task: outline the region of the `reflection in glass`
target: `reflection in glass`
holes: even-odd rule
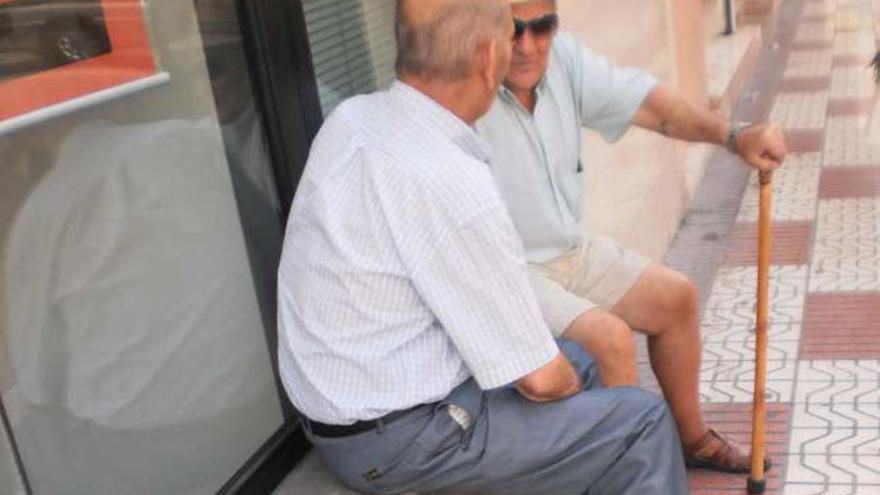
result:
[[[0,199],[0,295],[2,340],[9,358],[0,357],[0,374],[8,367],[9,384],[1,389],[24,468],[36,495],[190,495],[214,493],[283,422],[254,279],[260,277],[245,237],[269,232],[243,223],[257,217],[240,215],[239,183],[252,187],[277,225],[276,200],[259,188],[272,184],[266,159],[258,150],[262,137],[251,100],[230,118],[215,111],[202,43],[191,2],[157,0],[149,3],[152,35],[173,82],[166,87],[0,139],[0,155],[21,157],[0,166],[0,185],[17,183],[15,196]],[[281,244],[266,233],[266,259]],[[231,122],[244,122],[235,128],[249,131],[236,134],[225,128]],[[241,66],[230,66],[240,79],[248,76]],[[232,162],[229,156],[247,156],[246,162]]]
[[[12,444],[8,436],[4,421],[0,425],[0,493],[11,495],[24,495],[25,491],[24,484],[17,467]]]
[[[95,57],[110,52],[111,47],[99,0],[68,0],[61,2],[50,0],[8,0],[0,4],[0,81],[39,72]]]
[[[326,116],[345,99],[352,96],[387,88],[393,79],[396,48],[394,33],[394,18],[395,0],[342,0],[331,2],[324,0],[304,0],[303,4],[322,108]]]

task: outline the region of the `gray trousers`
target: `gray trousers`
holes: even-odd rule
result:
[[[410,491],[456,490],[509,495],[678,495],[687,493],[687,479],[679,440],[674,423],[664,401],[654,394],[632,387],[602,389],[593,360],[575,343],[561,339],[560,347],[584,379],[584,392],[565,400],[540,404],[523,399],[512,386],[483,392],[471,379],[458,387],[443,401],[416,409],[406,416],[376,430],[341,438],[323,438],[308,434],[324,464],[347,486],[356,491],[374,494],[393,494]],[[466,430],[449,414],[450,409],[466,411],[471,424]]]

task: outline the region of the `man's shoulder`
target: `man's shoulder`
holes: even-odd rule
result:
[[[371,117],[375,112],[377,106],[381,104],[382,93],[373,93],[354,96],[345,100],[329,113],[321,127],[320,131],[325,134],[335,132],[353,135],[363,131],[364,125]]]
[[[604,59],[605,57],[589,48],[586,44],[573,33],[566,31],[560,31],[554,38],[551,48],[551,59],[550,70],[562,68],[570,70],[576,68],[581,69],[584,63],[590,63]]]

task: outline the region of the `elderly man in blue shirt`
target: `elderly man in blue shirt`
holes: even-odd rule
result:
[[[511,0],[515,24],[513,55],[510,70],[489,113],[475,124],[492,149],[489,165],[524,244],[532,281],[544,317],[554,334],[575,341],[593,354],[603,381],[607,386],[634,385],[638,379],[633,329],[647,333],[651,363],[677,423],[688,465],[732,472],[748,472],[748,451],[706,426],[699,406],[698,381],[701,354],[696,290],[687,276],[619,246],[614,240],[586,232],[580,226],[585,171],[580,160],[580,127],[592,129],[609,141],[616,141],[633,124],[677,139],[725,145],[750,165],[761,170],[773,169],[782,163],[787,150],[780,127],[773,125],[738,126],[727,123],[705,110],[692,106],[640,69],[618,68],[586,48],[570,34],[558,32],[558,15],[555,0]]]

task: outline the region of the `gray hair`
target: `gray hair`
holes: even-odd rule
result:
[[[442,1],[398,0],[396,30],[398,50],[396,68],[398,74],[407,73],[433,79],[459,80],[468,77],[474,55],[483,45],[500,38],[508,21],[509,0],[446,0]],[[414,12],[423,1],[427,10]]]

